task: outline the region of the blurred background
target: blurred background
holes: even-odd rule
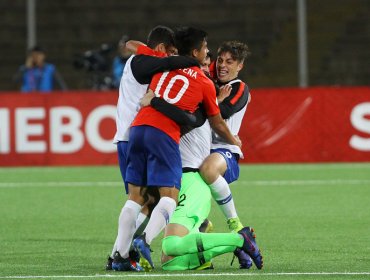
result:
[[[0,0],[1,15],[0,20],[0,91],[19,90],[19,86],[12,79],[20,65],[24,63],[27,49],[35,45],[42,45],[47,55],[47,61],[55,64],[70,89],[87,89],[93,87],[93,83],[104,83],[104,78],[109,77],[113,58],[117,53],[117,43],[124,34],[129,38],[145,41],[147,34],[154,25],[162,24],[171,27],[186,25],[199,27],[209,32],[209,47],[214,54],[222,41],[235,39],[248,43],[252,54],[240,76],[253,88],[264,87],[293,87],[301,85],[305,86],[330,85],[370,85],[370,1],[366,0],[278,0],[200,0],[175,1],[153,0],[106,0],[102,1],[94,0]],[[300,80],[299,63],[299,28],[307,33],[302,51],[306,50],[305,81]],[[104,61],[98,66],[86,65],[85,57],[87,51],[100,53]],[[304,17],[299,17],[299,3],[304,4]],[[299,22],[303,19],[305,25],[300,27]]]

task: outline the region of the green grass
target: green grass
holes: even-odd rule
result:
[[[160,279],[195,279],[194,273],[205,274],[201,279],[245,279],[370,279],[370,164],[309,164],[305,165],[242,165],[240,180],[232,185],[232,191],[239,215],[244,223],[255,228],[258,242],[264,253],[265,268],[261,272],[253,268],[248,271],[238,270],[236,264],[230,268],[231,255],[224,255],[214,259],[215,271],[185,272],[186,277],[160,270],[160,238],[156,239],[152,247],[154,251],[153,256],[157,269],[150,274],[106,272],[104,268],[107,255],[111,250],[116,235],[118,215],[126,198],[117,167],[27,168],[0,168],[0,279],[10,276],[14,278],[21,276],[51,276],[55,279],[71,276],[90,276],[94,279],[104,278],[95,275],[112,275],[118,278],[150,278],[162,273]],[[214,204],[210,218],[218,232],[227,232],[227,227],[220,211]],[[331,273],[360,272],[368,274],[311,274],[320,272]]]

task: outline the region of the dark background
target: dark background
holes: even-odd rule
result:
[[[113,44],[113,50],[106,56],[110,60],[116,53],[116,44],[124,33],[135,39],[145,41],[147,34],[154,25],[162,24],[171,27],[189,25],[205,29],[209,34],[209,49],[215,53],[218,45],[223,41],[236,39],[247,43],[252,53],[241,76],[252,88],[263,87],[289,87],[298,85],[297,68],[297,33],[296,0],[188,0],[184,1],[144,0],[129,1],[125,0],[36,0],[37,43],[45,48],[48,61],[55,64],[71,89],[80,89],[89,88],[87,81],[90,74],[83,70],[74,68],[73,63],[75,55],[91,49],[98,49],[102,43]],[[370,85],[370,0],[307,0],[308,53],[309,71],[309,85]],[[20,64],[24,63],[27,47],[26,0],[0,0],[0,7],[0,90],[18,90],[18,86],[12,81],[12,77],[17,70]]]

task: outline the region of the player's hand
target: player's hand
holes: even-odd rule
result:
[[[237,143],[237,147],[238,145],[241,149],[242,145],[242,142],[238,135],[234,135],[234,137]]]
[[[142,107],[149,106],[151,101],[155,96],[154,92],[153,92],[150,88],[141,100],[140,99],[140,104]]]
[[[29,55],[26,59],[26,60],[25,64],[26,68],[32,68],[33,64],[33,59],[31,55]]]
[[[229,96],[231,92],[232,88],[231,85],[227,84],[225,85],[220,87],[220,89],[219,94],[217,98],[218,102],[219,103],[223,102],[223,100]]]

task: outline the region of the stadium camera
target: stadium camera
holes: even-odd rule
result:
[[[82,54],[77,54],[74,59],[73,64],[76,69],[83,69],[89,72],[103,72],[108,70],[110,65],[109,64],[109,60],[107,56],[110,52],[111,52],[112,48],[109,44],[102,44],[99,49],[95,50],[88,50],[86,51]]]

